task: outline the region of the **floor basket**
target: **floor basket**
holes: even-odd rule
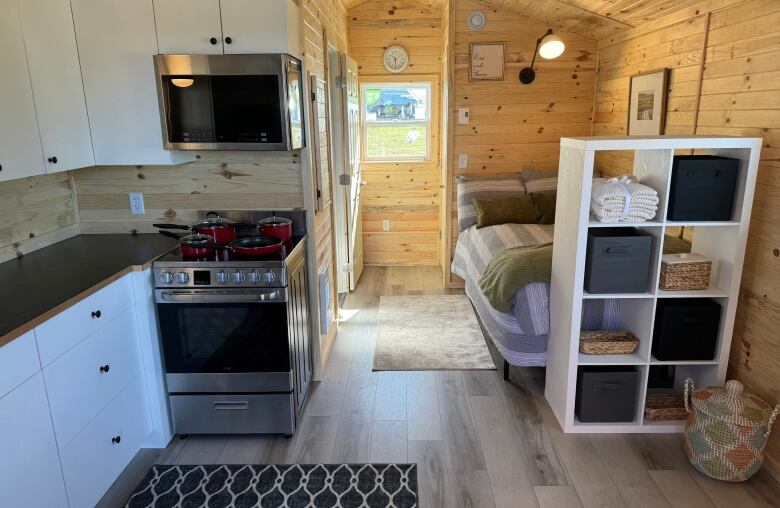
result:
[[[645,410],[645,419],[653,421],[685,420],[686,414],[683,396],[678,394],[648,394],[646,399]]]
[[[597,331],[582,331],[580,335],[580,340],[579,351],[584,354],[597,355],[630,354],[636,350],[639,344],[639,340],[634,334],[629,331],[623,330],[601,330]]]

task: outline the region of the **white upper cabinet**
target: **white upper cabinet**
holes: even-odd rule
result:
[[[70,4],[69,0],[19,0],[21,22],[45,164],[48,173],[95,165],[91,139]]]
[[[220,0],[154,0],[154,7],[159,49],[160,54],[221,54],[223,50],[223,42],[222,29],[220,23]]]
[[[0,0],[0,181],[26,177],[44,173],[44,166],[35,108],[26,58],[24,43],[16,0]]]
[[[153,56],[158,52],[152,0],[71,0],[73,13],[96,165],[174,164],[194,159],[194,155],[167,151],[163,147],[162,134],[153,60]]]
[[[292,0],[154,0],[157,34],[160,53],[167,54],[223,54],[287,53],[300,58],[301,49],[300,36],[300,17],[298,5]]]

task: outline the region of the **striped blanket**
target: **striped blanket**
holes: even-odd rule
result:
[[[546,362],[547,339],[549,332],[550,315],[549,308],[549,282],[536,282],[525,285],[515,294],[512,313],[503,313],[493,308],[479,289],[479,281],[491,260],[496,254],[512,247],[536,245],[553,241],[553,225],[523,224],[504,224],[477,229],[474,225],[459,234],[451,271],[465,280],[465,291],[471,300],[481,320],[499,351],[512,365],[544,366]],[[615,329],[618,325],[619,308],[617,300],[586,300],[583,305],[583,329]]]

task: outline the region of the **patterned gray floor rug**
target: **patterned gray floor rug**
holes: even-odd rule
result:
[[[374,371],[451,370],[469,370],[496,369],[491,357],[471,303],[465,295],[436,295],[432,296],[382,296],[380,303],[377,336],[373,367]]]
[[[309,507],[319,508],[354,507],[386,507],[411,508],[417,506],[417,464],[295,464],[291,465],[155,465],[141,482],[126,504],[128,508],[154,507],[181,508],[207,507],[211,508],[288,507],[298,508]]]

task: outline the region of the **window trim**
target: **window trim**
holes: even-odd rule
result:
[[[432,148],[433,136],[432,127],[433,129],[434,102],[433,97],[434,83],[430,80],[413,81],[409,80],[401,81],[360,82],[360,91],[361,139],[361,157],[363,162],[374,163],[419,162],[427,162],[432,160],[433,152]],[[426,152],[424,156],[405,155],[389,156],[385,155],[372,157],[368,155],[367,143],[368,139],[368,129],[369,123],[366,117],[365,94],[366,88],[389,87],[395,88],[404,87],[427,89],[427,117],[425,121],[409,121],[397,122],[409,125],[424,125],[426,129]]]

